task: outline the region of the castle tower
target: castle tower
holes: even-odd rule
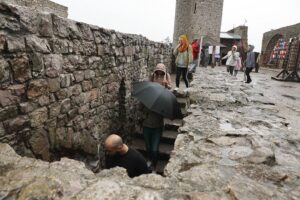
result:
[[[223,0],[176,0],[176,9],[174,30],[173,41],[173,46],[177,45],[178,37],[182,34],[187,34],[189,41],[192,41],[193,37],[202,35],[204,36],[208,36],[214,40],[220,42],[220,33],[222,17],[223,7]]]

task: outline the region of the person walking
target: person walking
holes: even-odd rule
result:
[[[232,76],[233,74],[234,68],[236,65],[237,58],[239,57],[239,54],[237,54],[237,46],[235,45],[233,45],[231,51],[228,51],[227,55],[222,58],[222,60],[227,59],[226,64],[227,68],[227,72],[229,72]]]
[[[252,82],[252,80],[250,76],[251,71],[252,71],[254,67],[255,69],[255,64],[256,62],[255,57],[255,53],[253,52],[254,48],[254,46],[253,45],[249,45],[248,48],[247,57],[245,62],[245,66],[246,68],[245,73],[247,78],[246,79],[246,83],[248,83]]]
[[[143,133],[146,149],[148,155],[148,159],[147,166],[154,172],[156,172],[156,168],[158,160],[158,156],[159,148],[160,141],[163,130],[164,123],[163,116],[152,111],[148,109],[144,106],[143,111],[143,124],[142,122],[143,129]],[[159,83],[160,84],[169,89],[171,89],[171,78],[169,73],[168,75],[165,65],[161,63],[159,63],[155,68],[150,78],[150,81]]]
[[[197,65],[198,65],[198,60],[200,48],[198,41],[197,37],[196,39],[195,37],[193,41],[191,44],[192,48],[193,61],[192,65],[193,63],[193,68],[191,70],[192,73],[195,73]]]
[[[173,90],[178,90],[179,88],[180,80],[181,74],[182,76],[184,81],[187,89],[189,86],[189,84],[187,74],[188,70],[188,66],[193,60],[192,49],[191,45],[189,45],[188,39],[186,35],[181,35],[179,38],[178,44],[175,48],[173,53],[176,57],[175,64],[176,62],[176,88]]]

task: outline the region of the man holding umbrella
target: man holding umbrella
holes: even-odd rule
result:
[[[167,108],[164,104],[172,105],[172,100],[171,102],[168,96],[174,94],[167,89],[171,89],[171,79],[169,74],[167,73],[165,65],[161,63],[159,63],[154,70],[154,71],[150,78],[150,82],[143,82],[137,83],[134,87],[134,96],[138,98],[144,105],[143,114],[143,132],[144,138],[149,160],[147,164],[150,169],[151,166],[153,171],[156,171],[156,167],[158,159],[158,152],[160,140],[163,131],[164,121],[164,115],[169,114]]]

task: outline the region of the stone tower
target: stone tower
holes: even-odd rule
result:
[[[176,9],[174,30],[173,41],[173,45],[174,47],[177,43],[179,35],[183,34],[187,34],[189,41],[192,41],[193,37],[203,35],[208,36],[219,43],[220,37],[220,33],[222,17],[223,5],[223,0],[176,0]]]

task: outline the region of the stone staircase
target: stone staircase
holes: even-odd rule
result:
[[[172,120],[168,119],[164,119],[164,130],[161,139],[159,149],[159,160],[157,166],[157,173],[163,176],[164,168],[168,162],[170,155],[171,154],[174,147],[174,144],[178,134],[178,128],[182,126],[184,120],[180,119],[176,119]],[[132,147],[139,151],[147,158],[147,154],[145,145],[143,135],[142,133],[136,133],[133,138],[131,147]],[[174,92],[174,93],[177,98],[177,102],[179,103],[183,117],[186,116],[188,107],[189,107],[190,102],[189,101],[189,97],[183,93],[179,91],[180,92]]]

